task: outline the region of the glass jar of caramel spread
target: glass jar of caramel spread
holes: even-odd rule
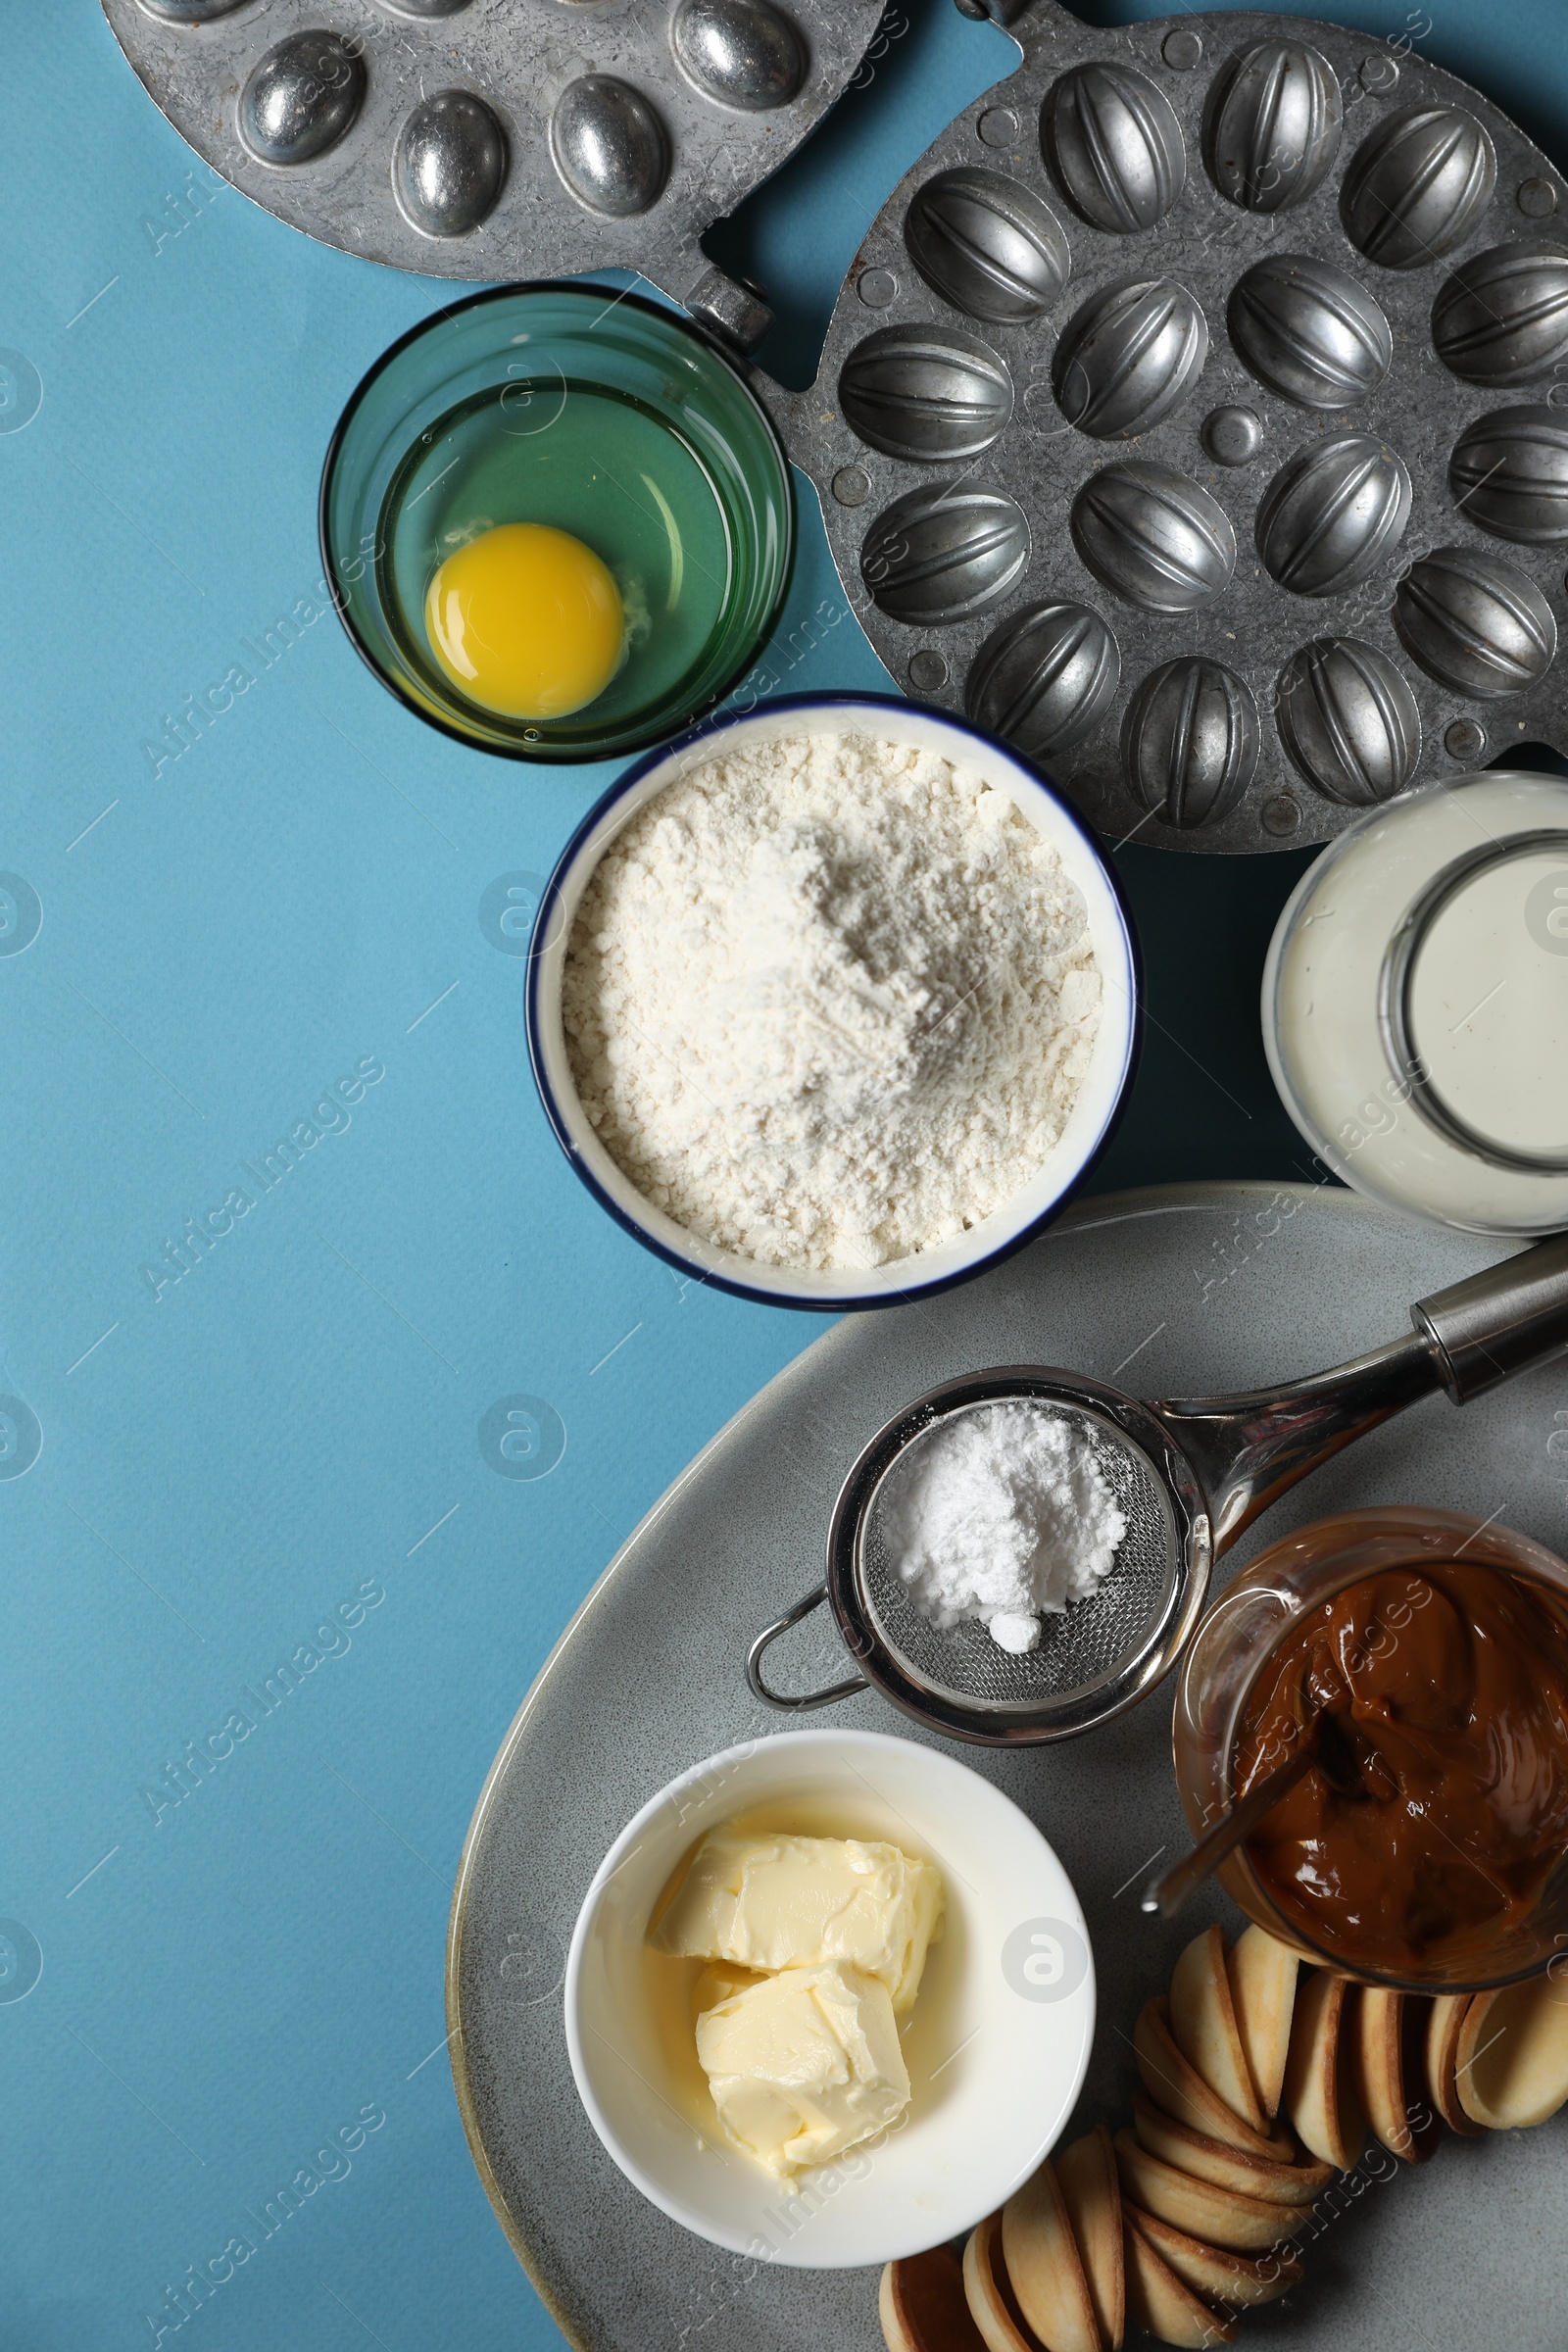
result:
[[[1391,1507],[1322,1520],[1267,1548],[1213,1606],[1187,1656],[1175,1714],[1174,1746],[1179,1794],[1195,1834],[1266,1774],[1303,1756],[1302,1772],[1218,1876],[1249,1916],[1315,1961],[1374,1983],[1424,1990],[1483,1989],[1539,1972],[1568,1940],[1568,1567],[1527,1537],[1459,1513]]]

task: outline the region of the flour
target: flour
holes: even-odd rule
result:
[[[770,1265],[862,1269],[932,1248],[983,1220],[1035,1175],[1058,1140],[1092,1053],[1101,989],[1081,897],[1044,837],[977,773],[906,745],[824,734],[749,746],[713,759],[660,793],[612,844],[585,890],[568,948],[563,990],[566,1043],[583,1109],[607,1150],[646,1198],[704,1240]]]
[[[1001,1647],[1017,1655],[1039,1645],[1042,1614],[1057,1614],[1099,1590],[1126,1531],[1126,1520],[1087,1442],[1068,1420],[1024,1401],[986,1405],[958,1415],[917,1444],[884,1490],[882,1534],[890,1557],[924,1616],[940,1628],[951,1629],[966,1619],[980,1619]]]

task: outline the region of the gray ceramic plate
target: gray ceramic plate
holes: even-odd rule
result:
[[[958,1373],[1000,1362],[1054,1361],[1151,1395],[1253,1386],[1330,1363],[1403,1331],[1408,1301],[1503,1254],[1473,1238],[1415,1227],[1341,1191],[1229,1185],[1146,1191],[1087,1202],[1011,1263],[927,1304],[841,1321],[782,1373],[707,1447],[627,1543],[569,1627],[511,1731],[479,1801],[456,1885],[447,1996],[456,2084],[476,2164],[511,2240],[568,2336],[596,2352],[877,2352],[876,2274],[763,2271],[688,2235],[640,2197],[604,2153],[578,2104],[567,2066],[560,1984],[572,1920],[598,1861],[628,1817],[668,1779],[703,1755],[783,1725],[750,1699],[741,1665],[750,1637],[818,1578],[836,1484],[876,1427],[911,1396]],[[1561,2248],[1568,2239],[1568,2114],[1538,2132],[1449,2142],[1423,2173],[1371,2163],[1349,2178],[1342,2211],[1305,2249],[1306,2286],[1246,2322],[1247,2341],[1291,2352],[1434,2352],[1439,2343],[1561,2352]],[[1080,2118],[1123,2123],[1134,2080],[1128,2033],[1145,1996],[1165,1985],[1178,1950],[1224,1899],[1165,1927],[1143,1919],[1136,1898],[1155,1853],[1186,1841],[1170,1776],[1165,1690],[1119,1726],[1053,1749],[961,1752],[1037,1819],[1074,1880],[1095,1939],[1101,2017]],[[1226,1569],[1290,1526],[1348,1505],[1412,1500],[1493,1513],[1559,1550],[1568,1538],[1568,1375],[1558,1365],[1460,1411],[1435,1398],[1370,1437],[1263,1517]],[[861,1695],[832,1719],[916,1736],[882,1700]],[[843,1660],[807,1634],[788,1659],[803,1688]]]

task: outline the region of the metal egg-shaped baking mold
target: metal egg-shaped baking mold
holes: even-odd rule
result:
[[[648,213],[662,194],[669,170],[669,141],[661,116],[634,84],[608,74],[594,73],[574,78],[557,100],[550,125],[551,147],[557,170],[568,190],[585,209],[619,220]]]
[[[505,130],[485,103],[469,91],[451,88],[423,100],[406,118],[393,151],[392,177],[398,204],[411,224],[428,237],[450,239],[468,236],[493,212],[507,177],[508,154]]]
[[[804,82],[808,65],[804,39],[791,18],[769,0],[682,0],[671,21],[670,41],[677,63],[700,93],[716,103],[750,113],[769,112],[792,102]]]
[[[760,338],[768,316],[710,269],[697,240],[784,161],[848,85],[877,29],[882,0],[660,0],[657,6],[543,0],[101,0],[120,46],[163,112],[212,169],[295,228],[363,257],[420,273],[477,281],[548,277],[622,265],[715,321]],[[349,111],[302,79],[292,109],[278,93],[247,115],[243,96],[266,59],[305,33],[337,41],[360,77],[359,104]],[[419,112],[429,100],[459,91],[483,108],[495,126],[447,124],[445,140]],[[289,153],[269,142],[264,117],[292,134]],[[496,180],[497,136],[506,162]]]
[[[247,0],[139,0],[147,15],[160,21],[186,26],[208,24],[247,4]]]
[[[264,163],[289,169],[310,162],[335,145],[350,129],[366,94],[366,71],[357,50],[329,32],[308,30],[291,34],[271,47],[253,69],[239,96],[237,114],[239,135],[252,156]]]
[[[1518,410],[1568,415],[1568,183],[1500,110],[1404,44],[1257,12],[1175,18],[1107,31],[1082,25],[1052,0],[985,0],[1022,49],[1020,66],[953,122],[888,198],[838,299],[816,387],[798,397],[760,382],[799,466],[814,479],[845,593],[898,684],[1006,734],[1109,836],[1195,852],[1257,852],[1329,838],[1389,791],[1462,771],[1531,740],[1568,750],[1568,541],[1503,536],[1499,527],[1554,530],[1563,492],[1555,435],[1514,422]],[[942,328],[973,338],[1013,402],[1003,429],[965,455],[898,457],[858,433],[839,387],[846,364],[871,333],[921,340]],[[1226,526],[1237,552],[1222,581]]]

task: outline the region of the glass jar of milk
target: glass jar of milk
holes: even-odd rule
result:
[[[1295,1122],[1322,1160],[1354,1189],[1396,1207],[1476,1232],[1522,1237],[1568,1228],[1568,781],[1534,773],[1492,769],[1408,793],[1366,814],[1307,870],[1283,911],[1269,950],[1262,989],[1263,1037],[1274,1081]]]

